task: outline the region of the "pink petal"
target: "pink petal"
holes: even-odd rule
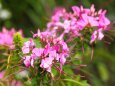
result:
[[[23,54],[25,54],[29,53],[30,50],[29,47],[27,47],[23,46],[22,49]]]
[[[66,60],[63,54],[61,54],[60,57],[60,63],[63,64],[67,61]]]
[[[39,48],[35,48],[32,50],[32,54],[33,52],[36,56],[40,57],[43,53],[43,50],[45,49]]]
[[[77,6],[72,6],[72,9],[75,15],[76,14],[78,17],[80,14],[80,8]]]
[[[102,30],[99,30],[98,33],[98,40],[102,40],[103,36],[104,38],[104,33],[103,35]]]

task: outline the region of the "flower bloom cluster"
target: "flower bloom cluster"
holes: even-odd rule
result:
[[[52,16],[51,20],[47,25],[47,30],[49,30],[53,32],[54,33],[59,29],[63,30],[62,34],[69,33],[71,33],[76,36],[75,37],[79,36],[78,37],[82,35],[81,31],[85,29],[85,28],[89,28],[92,29],[91,35],[92,34],[91,38],[90,43],[92,43],[96,40],[99,39],[97,40],[102,40],[102,39],[104,36],[103,31],[105,31],[107,27],[110,23],[110,22],[106,16],[105,17],[106,11],[105,9],[104,12],[101,8],[99,11],[96,11],[93,4],[90,8],[91,9],[85,8],[84,9],[82,5],[81,7],[76,6],[72,6],[72,11],[74,12],[69,12],[69,13],[63,8],[56,9],[56,11],[55,11],[53,16]]]
[[[33,40],[31,38],[29,41],[25,42],[23,48],[22,46],[22,50],[25,55],[26,56],[22,57],[24,59],[24,63],[26,67],[30,67],[30,66],[34,67],[34,64],[35,60],[40,60],[40,67],[44,69],[49,72],[51,72],[51,68],[53,65],[54,64],[58,63],[56,62],[60,63],[60,67],[62,67],[62,66],[66,61],[66,57],[70,56],[69,55],[69,49],[67,45],[64,41],[59,38],[55,38],[55,36],[52,36],[50,32],[40,32],[39,29],[37,34],[34,34],[34,37],[38,37],[43,44],[43,47],[41,48],[37,48]],[[30,55],[27,54],[31,53],[30,54]]]
[[[6,46],[12,49],[13,47],[13,37],[16,32],[14,28],[10,29],[12,30],[7,30],[4,26],[2,30],[0,33],[0,45],[2,46]],[[22,31],[21,30],[19,31],[22,36]]]
[[[73,12],[69,12],[69,13],[63,8],[56,9],[53,16],[52,15],[51,21],[47,24],[47,28],[46,31],[42,32],[41,33],[39,29],[36,35],[35,33],[33,36],[35,39],[35,37],[39,38],[42,45],[42,47],[41,48],[37,48],[35,43],[34,43],[33,39],[28,40],[30,41],[25,42],[23,48],[22,46],[22,51],[24,55],[22,58],[24,59],[24,63],[26,67],[30,67],[30,66],[34,67],[34,63],[36,60],[40,60],[40,67],[44,69],[49,72],[51,72],[51,70],[52,66],[56,64],[56,63],[60,63],[60,68],[66,62],[66,58],[69,56],[70,52],[68,47],[66,43],[64,38],[65,34],[70,34],[74,36],[72,37],[78,37],[82,36],[82,34],[81,32],[87,28],[87,29],[91,34],[90,44],[91,43],[93,43],[96,39],[101,40],[104,36],[103,31],[105,31],[107,27],[110,23],[110,21],[106,18],[105,13],[106,15],[106,10],[102,11],[102,9],[96,12],[93,4],[90,9],[86,8],[83,8],[83,6],[79,7],[75,6],[72,7]],[[89,30],[92,29],[91,31]],[[59,31],[61,32],[58,32]]]

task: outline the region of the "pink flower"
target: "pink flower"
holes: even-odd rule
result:
[[[3,27],[1,32],[0,33],[0,45],[4,46],[8,46],[11,50],[13,47],[13,37],[16,32],[14,28],[13,28],[10,30],[8,30],[4,27]],[[21,35],[23,34],[21,33],[23,32],[19,31]]]
[[[71,21],[67,20],[65,20],[63,25],[64,31],[65,33],[69,33],[69,32],[71,28]]]
[[[67,43],[63,40],[65,40],[65,34],[68,38],[66,39],[73,37],[72,39],[76,38],[80,36],[84,36],[84,33],[85,35],[87,31],[90,34],[88,35],[92,34],[91,37],[90,43],[92,43],[97,40],[102,40],[102,39],[104,36],[103,32],[105,29],[110,23],[110,21],[106,18],[105,13],[106,15],[106,11],[104,11],[100,10],[96,12],[96,11],[93,4],[90,8],[84,8],[83,6],[77,7],[79,6],[74,6],[72,7],[73,13],[72,12],[68,12],[64,9],[63,8],[59,9],[56,9],[52,17],[50,22],[47,24],[47,28],[46,31],[42,32],[41,33],[39,29],[37,33],[32,36],[35,37],[39,39],[42,46],[41,48],[36,47],[32,39],[29,41],[25,42],[24,46],[22,48],[23,54],[30,54],[30,56],[25,56],[24,61],[24,65],[25,63],[26,67],[33,66],[35,65],[33,65],[37,58],[38,61],[39,59],[40,65],[40,67],[47,71],[47,72],[51,72],[51,70],[52,66],[58,63],[60,64],[60,68],[62,68],[62,65],[64,65],[66,61],[66,58],[69,57],[70,52]],[[84,38],[86,37],[82,37]],[[33,52],[30,52],[31,51]]]
[[[30,58],[29,56],[28,59],[25,59],[25,64],[27,67],[33,65],[31,64],[33,61],[31,63],[31,60],[34,60],[35,62],[36,58],[38,58],[41,62],[40,67],[44,69],[49,72],[51,72],[51,68],[54,63],[52,62],[56,61],[60,63],[62,65],[65,63],[66,59],[67,56],[68,58],[69,54],[69,49],[67,45],[63,40],[62,38],[56,38],[56,37],[51,35],[50,32],[46,31],[48,32],[40,32],[39,30],[36,36],[37,37],[41,40],[41,42],[45,44],[43,48],[34,48],[32,51]],[[38,56],[33,58],[31,56],[33,56],[31,55]]]
[[[26,67],[29,67],[31,64],[31,57],[30,56],[26,56],[25,58],[24,56],[24,63]]]
[[[22,50],[23,54],[26,54],[30,52],[30,50],[32,50],[35,46],[35,44],[33,40],[31,38],[29,41],[25,42],[23,48],[22,46]]]
[[[98,32],[98,40],[102,40],[102,39],[104,36],[103,32],[102,34],[102,29],[99,29]]]
[[[41,62],[40,67],[45,69],[49,72],[51,72],[51,68],[53,59],[51,58],[44,58],[46,59],[42,59]]]
[[[79,16],[80,16],[80,8],[77,6],[72,6],[72,9],[74,13],[74,15]]]
[[[99,17],[99,26],[103,27],[104,28],[108,27],[106,26],[110,24],[110,23],[109,19],[105,17],[105,13],[101,13]]]
[[[30,52],[30,51],[29,47],[23,46],[22,49],[23,54],[26,54]]]
[[[57,54],[56,51],[57,50],[53,50],[49,52],[49,58],[52,58],[52,60],[56,59]]]
[[[1,72],[0,73],[0,78],[1,80],[4,76],[4,73],[6,72],[3,71]]]
[[[45,42],[48,43],[52,41],[52,40],[55,36],[56,35],[51,33],[53,32],[48,31],[40,32],[39,28],[37,34],[34,34],[33,38],[34,36],[34,38],[37,37],[39,38],[41,42]]]
[[[54,11],[54,15],[52,17],[52,21],[56,22],[59,21],[60,21],[60,17],[64,16],[66,12],[67,11],[63,8],[56,8]]]
[[[90,43],[92,43],[96,40],[99,39],[97,40],[102,40],[102,39],[104,36],[103,32],[102,34],[102,29],[100,29],[95,31],[94,31],[91,37],[91,39]]]
[[[82,30],[86,27],[91,27],[98,26],[99,25],[97,20],[95,20],[97,19],[91,16],[86,15],[88,14],[82,14],[81,17],[80,21],[79,19],[77,23],[80,27],[81,26],[80,30]]]
[[[95,11],[94,5],[93,3],[90,9],[91,13],[94,13]]]
[[[44,49],[42,48],[34,48],[32,51],[32,53],[39,57],[43,54]]]
[[[30,56],[25,56],[24,58],[23,56],[25,66],[28,67],[32,66],[33,68],[34,66],[34,59]]]
[[[91,37],[91,39],[90,43],[92,43],[96,40],[97,36],[97,31],[94,31]]]
[[[60,62],[63,66],[66,61],[66,59],[64,55],[64,54],[60,54]]]
[[[33,39],[28,40],[30,41],[25,42],[23,48],[22,46],[22,50],[23,54],[27,54],[31,52],[29,51],[32,51],[34,53],[29,56],[27,56],[21,57],[24,59],[24,63],[26,67],[30,67],[30,66],[34,67],[34,61],[36,58],[36,52],[35,54],[36,48],[33,47],[35,47],[35,43],[34,43]]]
[[[54,32],[51,34],[55,34],[55,36],[57,36],[56,34],[58,33],[58,37],[62,37],[63,38],[65,34],[66,32],[66,34],[70,34],[74,36],[72,37],[78,37],[82,35],[81,31],[85,29],[86,28],[90,28],[86,30],[89,30],[90,34],[93,30],[94,31],[94,33],[91,38],[93,39],[91,40],[96,40],[94,39],[95,37],[96,36],[96,39],[100,40],[103,36],[105,35],[100,33],[102,32],[103,32],[110,23],[109,19],[105,16],[106,12],[106,10],[102,11],[102,9],[101,9],[98,11],[97,12],[94,6],[94,4],[91,4],[93,5],[89,8],[84,8],[83,6],[77,7],[79,6],[72,6],[73,13],[67,12],[66,10],[62,10],[62,8],[59,12],[59,10],[57,11],[56,12],[53,16],[51,20],[48,24],[47,27],[47,31]],[[98,37],[96,35],[93,35],[97,33],[96,32],[100,34]],[[99,29],[102,28],[102,31],[100,32]],[[58,31],[62,31],[59,35]],[[92,30],[90,30],[91,28]],[[102,37],[100,37],[101,35]]]

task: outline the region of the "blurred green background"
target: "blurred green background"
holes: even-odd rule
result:
[[[107,9],[107,15],[110,20],[113,21],[115,20],[115,0],[21,0],[0,0],[0,31],[4,25],[6,27],[9,29],[13,27],[17,29],[23,29],[24,33],[24,34],[26,37],[30,37],[32,36],[31,31],[34,32],[36,32],[39,27],[42,30],[44,30],[46,26],[46,23],[49,21],[53,11],[55,7],[64,7],[68,10],[71,10],[71,6],[76,5],[81,6],[79,5],[83,5],[85,7],[90,7],[92,3],[95,4],[95,7],[97,10],[101,8],[103,9]],[[84,78],[87,79],[90,84],[92,84],[92,86],[115,86],[115,40],[114,42],[115,34],[115,25],[112,26],[113,30],[108,34],[112,37],[113,40],[112,40],[108,37],[103,40],[111,42],[111,44],[108,44],[103,41],[104,42],[100,42],[95,46],[93,59],[92,61],[90,57],[91,51],[90,53],[91,49],[87,50],[84,55],[83,60],[83,64],[87,64],[87,67],[81,68],[80,72],[82,76],[83,75],[87,77]]]

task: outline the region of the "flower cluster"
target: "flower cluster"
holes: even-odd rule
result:
[[[86,28],[88,28],[88,31],[90,27],[91,29],[91,31],[90,31],[92,35],[91,38],[90,43],[93,43],[96,39],[101,40],[104,36],[103,31],[106,30],[108,24],[109,26],[110,22],[108,19],[107,17],[106,19],[105,13],[106,15],[106,10],[102,11],[102,9],[98,10],[100,11],[95,11],[94,5],[92,5],[90,9],[86,8],[83,8],[83,6],[80,7],[76,6],[72,6],[72,11],[74,12],[69,12],[69,13],[63,8],[59,8],[55,10],[57,11],[55,11],[53,16],[52,16],[51,20],[47,25],[47,30],[52,31],[53,33],[57,32],[57,30],[61,29],[61,32],[63,28],[63,30],[62,34],[69,33],[73,33],[71,34],[75,35],[75,37],[81,36],[82,34],[81,32]]]
[[[4,26],[1,33],[0,31],[0,45],[2,46],[6,46],[12,49],[13,47],[13,37],[16,32],[14,28],[10,29],[12,30],[7,30]],[[20,29],[19,33],[22,35],[22,31]]]
[[[86,8],[83,8],[83,6],[79,7],[75,6],[72,7],[73,12],[69,12],[69,13],[63,8],[59,8],[55,10],[54,14],[51,19],[51,21],[47,24],[47,28],[46,31],[42,32],[41,33],[39,29],[36,34],[33,35],[34,38],[38,38],[40,40],[42,47],[40,48],[36,47],[36,45],[33,40],[33,39],[28,40],[30,41],[25,42],[23,48],[22,46],[22,50],[24,55],[22,58],[24,59],[24,65],[25,63],[26,67],[30,67],[30,66],[34,67],[34,63],[36,60],[40,60],[40,67],[44,69],[49,72],[51,72],[51,70],[52,66],[56,64],[56,63],[60,63],[60,68],[66,62],[66,58],[69,56],[70,52],[68,46],[65,41],[65,37],[64,39],[65,34],[73,35],[73,37],[78,37],[83,36],[82,31],[87,29],[91,34],[91,38],[90,43],[93,43],[96,39],[101,40],[104,36],[103,31],[106,30],[108,24],[109,26],[110,22],[106,17],[105,14],[106,14],[106,10],[102,11],[102,9],[96,12],[93,4],[90,9]]]
[[[40,62],[40,67],[44,69],[49,72],[51,72],[51,66],[52,68],[53,64],[56,64],[56,62],[60,63],[60,67],[62,67],[62,66],[66,61],[66,57],[70,56],[69,55],[69,49],[66,43],[62,40],[58,38],[55,38],[55,36],[51,36],[51,33],[49,32],[40,32],[39,29],[37,34],[34,34],[34,37],[38,37],[41,41],[43,43],[43,47],[41,48],[37,48],[35,45],[34,41],[31,38],[29,41],[25,42],[23,48],[22,46],[22,50],[25,55],[26,56],[22,57],[24,60],[24,65],[25,63],[26,67],[30,67],[30,66],[34,67],[34,64],[35,60],[40,60],[41,64]],[[29,53],[30,53],[30,55],[26,55]]]

